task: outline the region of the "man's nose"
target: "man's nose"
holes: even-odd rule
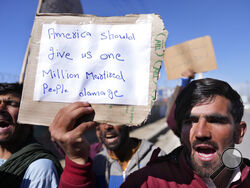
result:
[[[200,116],[199,120],[196,125],[196,135],[195,135],[197,140],[207,140],[211,139],[211,133],[210,126],[206,119],[207,118],[201,117]]]
[[[113,129],[113,125],[107,124],[106,125],[105,123],[104,128],[108,130],[109,129]]]
[[[6,103],[2,100],[0,100],[0,110],[6,109]]]

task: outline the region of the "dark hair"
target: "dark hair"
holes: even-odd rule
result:
[[[206,78],[206,79],[195,80],[193,81],[184,88],[178,96],[176,100],[175,119],[177,123],[179,133],[180,133],[182,124],[183,121],[190,112],[193,107],[198,104],[212,100],[216,96],[222,96],[228,99],[231,103],[230,107],[229,105],[229,110],[234,119],[234,123],[239,123],[241,120],[243,115],[244,109],[244,108],[241,97],[240,96],[228,83],[220,80],[210,78]]]
[[[20,96],[21,98],[22,92],[23,84],[15,83],[0,83],[0,95],[11,94],[18,96]]]

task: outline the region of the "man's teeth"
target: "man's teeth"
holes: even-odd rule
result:
[[[106,138],[114,138],[116,136],[112,135],[106,135]]]
[[[212,154],[200,153],[199,154],[200,156],[205,157],[209,157],[214,154],[210,153]]]

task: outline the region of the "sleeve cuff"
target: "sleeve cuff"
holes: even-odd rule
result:
[[[62,175],[60,181],[60,187],[65,187],[64,185],[68,185],[66,187],[79,187],[77,186],[91,187],[95,184],[94,181],[92,170],[92,160],[89,158],[87,163],[83,165],[79,164],[76,163],[72,161],[66,156],[65,157],[65,167]]]

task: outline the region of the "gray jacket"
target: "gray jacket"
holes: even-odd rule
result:
[[[146,140],[142,140],[140,146],[134,154],[128,164],[126,170],[125,168],[124,172],[118,161],[115,160],[110,157],[106,148],[105,148],[100,152],[98,153],[94,159],[93,166],[93,170],[96,177],[97,182],[97,187],[110,187],[108,188],[118,187],[122,184],[127,176],[131,173],[145,166],[149,162],[152,153],[157,147],[153,145],[153,144]],[[159,154],[157,155],[160,156],[165,155],[165,152],[161,150]],[[136,138],[132,138],[130,139],[134,139]]]

